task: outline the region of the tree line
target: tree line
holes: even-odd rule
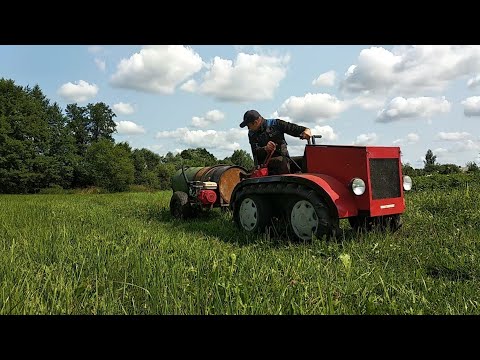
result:
[[[461,167],[455,164],[441,164],[436,161],[437,157],[430,148],[428,149],[425,155],[424,166],[423,168],[415,169],[408,163],[402,165],[402,170],[403,174],[413,176],[418,176],[436,174],[441,174],[446,175],[459,173],[463,171]],[[470,173],[476,173],[480,172],[478,165],[474,161],[466,162],[465,172]]]
[[[52,104],[37,84],[33,87],[16,85],[13,80],[0,78],[0,193],[36,193],[43,189],[52,188],[72,189],[95,186],[111,191],[125,191],[132,185],[140,185],[159,190],[169,189],[171,176],[182,166],[211,166],[219,164],[238,165],[250,170],[253,166],[253,158],[244,150],[235,150],[231,156],[220,160],[203,148],[187,149],[175,155],[169,152],[163,157],[145,148],[133,150],[127,142],[115,142],[113,135],[116,131],[115,114],[104,102],[90,103],[85,106],[80,106],[76,103],[67,105],[64,112],[56,102]]]
[[[64,112],[56,102],[52,104],[37,84],[33,88],[16,85],[13,80],[0,78],[0,193],[36,193],[43,189],[54,188],[68,189],[92,187],[98,187],[111,191],[126,191],[132,185],[139,185],[158,190],[170,189],[170,179],[181,166],[212,166],[220,164],[241,166],[250,171],[254,166],[252,156],[244,150],[235,150],[231,156],[223,159],[218,159],[204,148],[187,149],[174,155],[171,151],[163,157],[145,148],[134,149],[126,142],[115,143],[113,135],[116,131],[115,114],[104,102],[90,103],[85,106],[80,106],[76,103],[67,105]],[[429,149],[426,154],[423,169],[414,169],[409,163],[403,165],[403,174],[416,176],[434,173],[446,174],[461,172],[460,168],[454,164],[438,164],[434,153]],[[479,172],[478,165],[474,162],[468,162],[467,172]]]

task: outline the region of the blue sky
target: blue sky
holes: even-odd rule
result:
[[[453,163],[463,166],[471,160],[480,165],[480,46],[433,45],[429,46],[353,45],[191,45],[154,46],[100,45],[0,45],[0,77],[14,80],[20,86],[39,86],[48,98],[65,109],[67,104],[76,103],[81,106],[91,103],[104,102],[115,112],[117,126],[116,141],[126,141],[134,148],[147,148],[161,155],[189,148],[203,147],[220,159],[231,155],[236,148],[250,152],[246,128],[242,129],[238,126],[246,110],[255,109],[266,118],[276,117],[310,127],[313,133],[324,136],[319,142],[325,144],[400,146],[403,162],[421,169],[427,149],[433,150],[439,163]],[[291,156],[303,154],[305,142],[286,135]]]

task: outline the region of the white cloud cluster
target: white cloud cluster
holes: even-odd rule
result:
[[[439,132],[437,135],[438,139],[442,140],[451,141],[458,141],[465,140],[471,138],[471,134],[467,132],[450,132],[448,133],[444,132]]]
[[[328,119],[333,118],[343,111],[348,107],[347,103],[330,94],[320,93],[312,94],[308,92],[305,96],[301,97],[292,96],[283,103],[278,110],[278,117],[287,117],[295,122],[299,122],[313,124],[320,123]]]
[[[182,89],[189,91],[197,91],[205,95],[210,95],[222,101],[243,102],[265,100],[272,99],[275,91],[286,74],[289,56],[283,56],[279,57],[254,54],[238,53],[235,61],[215,57],[212,62],[208,65],[208,70],[204,75],[202,81],[198,84],[192,81],[185,83]]]
[[[366,91],[379,92],[400,91],[404,93],[411,94],[427,90],[438,91],[443,90],[450,81],[463,76],[471,75],[480,71],[480,46],[474,45],[470,46],[464,45],[419,45],[415,46],[399,46],[389,51],[381,47],[372,47],[361,51],[355,65],[350,66],[340,87],[350,92],[359,92]]]
[[[465,116],[469,117],[480,116],[480,96],[474,96],[468,98],[461,102],[462,105],[464,105],[464,112]]]
[[[120,102],[113,105],[113,109],[116,114],[124,115],[128,115],[133,114],[135,110],[134,109],[132,105],[128,103],[127,103]]]
[[[146,46],[136,53],[127,59],[122,59],[118,65],[116,73],[111,78],[111,83],[113,86],[131,89],[153,93],[168,94],[174,93],[176,86],[183,82],[201,69],[203,65],[202,59],[194,50],[189,47],[178,45],[162,45],[158,46]]]
[[[318,76],[315,80],[312,81],[312,85],[317,86],[333,86],[335,82],[335,80],[336,74],[334,70],[332,70]]]
[[[471,89],[473,89],[477,87],[480,83],[480,74],[477,75],[469,79],[467,83],[467,87]]]
[[[206,116],[202,117],[196,117],[196,116],[192,118],[192,126],[204,128],[215,124],[223,120],[225,117],[224,113],[216,109],[209,111],[204,115]]]
[[[143,134],[146,132],[142,126],[140,126],[133,122],[129,121],[118,121],[120,122],[116,122],[117,126],[116,128],[118,133],[121,135],[136,135]]]
[[[388,104],[386,108],[380,111],[377,116],[376,121],[386,123],[408,118],[429,117],[435,114],[449,112],[451,108],[451,105],[444,97],[440,98],[425,97],[411,98],[396,97]]]
[[[197,91],[198,87],[198,86],[197,82],[193,79],[190,79],[180,86],[180,90],[181,89],[188,92],[193,92]]]
[[[327,126],[321,126],[317,125],[311,128],[312,135],[322,135],[322,139],[316,139],[316,142],[332,142],[337,140],[338,138],[338,134],[334,132],[333,128],[331,126],[325,125]]]
[[[361,146],[372,145],[377,141],[378,137],[376,133],[368,133],[366,134],[361,134],[354,140],[353,145]]]
[[[206,130],[190,130],[187,128],[179,128],[172,131],[161,131],[156,134],[155,138],[162,139],[166,138],[175,140],[182,144],[192,148],[202,147],[207,149],[207,151],[222,150],[234,151],[241,148],[239,142],[248,135],[240,129],[231,129],[226,131]]]
[[[418,142],[420,138],[418,134],[414,133],[409,133],[405,138],[401,138],[393,141],[393,145],[398,146],[404,145],[405,144],[410,145],[418,143]]]
[[[351,106],[358,106],[366,110],[377,110],[381,108],[385,103],[385,99],[383,95],[380,96],[375,94],[370,94],[369,92],[365,92],[351,99],[345,100],[345,103]]]
[[[64,84],[59,88],[58,93],[61,97],[68,101],[77,102],[79,103],[88,101],[90,99],[96,96],[99,90],[98,86],[94,84],[90,84],[82,79],[75,83],[69,82]]]
[[[105,71],[106,67],[106,63],[105,61],[98,58],[95,58],[94,60],[97,67],[99,69],[102,71]]]
[[[327,125],[323,126],[316,125],[316,126],[310,128],[312,135],[322,135],[321,139],[315,139],[315,144],[326,143],[332,143],[338,139],[338,134],[334,131],[332,127]],[[305,147],[308,141],[292,137],[286,135],[285,138],[287,142],[289,152],[291,156],[296,156],[303,155]]]

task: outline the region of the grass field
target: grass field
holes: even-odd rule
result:
[[[444,191],[433,190],[407,193],[407,209],[403,217],[403,227],[395,234],[358,234],[351,231],[347,222],[342,220],[343,235],[335,243],[317,239],[309,243],[296,243],[269,235],[248,236],[235,228],[230,213],[216,209],[204,218],[187,221],[172,219],[168,209],[171,192],[99,194],[39,195],[0,195],[0,314],[480,314],[480,187],[471,185]]]

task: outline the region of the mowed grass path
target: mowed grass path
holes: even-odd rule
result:
[[[480,192],[478,188],[463,187],[446,192],[430,191],[407,194],[407,212],[403,216],[404,226],[394,234],[369,233],[363,234],[352,233],[346,220],[342,221],[343,235],[337,242],[315,240],[309,243],[296,243],[270,235],[248,236],[235,228],[230,213],[216,209],[207,216],[189,222],[171,218],[168,208],[171,192],[76,195],[0,195],[0,314],[480,314]]]

